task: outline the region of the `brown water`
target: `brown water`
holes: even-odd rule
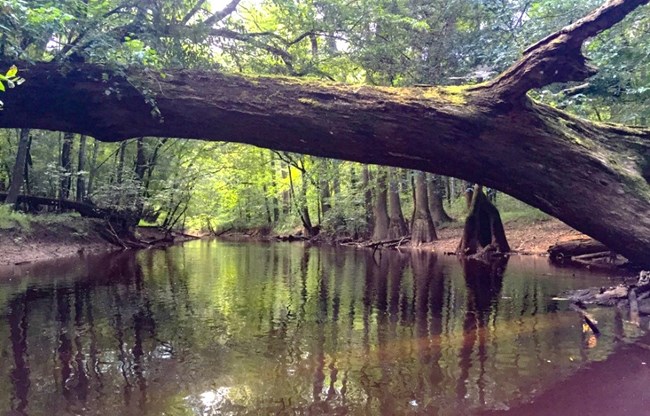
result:
[[[594,337],[583,330],[580,318],[552,296],[567,289],[607,284],[603,277],[550,267],[544,258],[522,257],[488,267],[424,253],[372,252],[363,250],[283,244],[240,244],[199,241],[163,250],[134,252],[30,266],[0,280],[0,415],[116,415],[403,414],[452,415],[507,408],[545,390],[592,361],[604,360],[616,344],[611,336]],[[595,310],[604,334],[622,334],[627,330],[613,310]]]

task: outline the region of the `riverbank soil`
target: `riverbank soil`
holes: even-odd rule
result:
[[[21,221],[14,221],[2,223],[0,229],[0,267],[9,266],[81,255],[119,250],[124,248],[106,239],[106,224],[103,220],[66,215],[48,215],[40,217],[26,217]],[[136,231],[136,237],[142,242],[145,248],[149,244],[153,246],[174,244],[200,237],[174,232],[170,234],[156,227],[138,227]]]
[[[42,222],[32,222],[27,226],[17,224],[11,227],[0,229],[0,265],[12,265],[71,256],[82,254],[120,249],[105,240],[98,231],[102,226],[99,220],[76,217],[63,217]],[[525,254],[545,254],[549,247],[555,243],[588,237],[555,219],[547,220],[514,220],[504,224],[509,243],[513,251]],[[454,253],[462,236],[463,229],[461,223],[455,223],[450,226],[441,227],[437,231],[439,239],[431,243],[421,245],[420,249],[434,251],[440,253]],[[138,230],[144,241],[152,241],[162,237],[157,230],[147,228]],[[240,234],[235,233],[225,238],[258,239],[266,237],[262,235],[247,235],[243,238]],[[174,237],[174,242],[178,242],[182,235]]]
[[[40,222],[32,221],[27,224],[16,224],[9,227],[0,229],[0,266],[15,265],[91,253],[97,253],[117,249],[117,247],[111,244],[100,236],[98,230],[101,225],[99,220],[77,217],[64,216],[59,218],[51,217],[46,221]]]
[[[512,251],[524,254],[546,254],[549,247],[556,243],[589,237],[577,231],[556,219],[547,219],[543,220],[515,220],[504,223],[505,234]],[[437,232],[439,239],[433,242],[420,246],[424,249],[428,248],[438,253],[455,253],[463,233],[463,222],[450,226],[438,227]]]

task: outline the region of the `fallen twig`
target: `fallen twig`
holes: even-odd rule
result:
[[[600,331],[597,326],[597,322],[592,316],[575,304],[571,304],[570,307],[573,310],[583,317],[584,320],[595,335],[599,335]]]

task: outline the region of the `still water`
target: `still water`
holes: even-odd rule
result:
[[[550,267],[544,258],[523,257],[488,266],[425,253],[376,252],[332,247],[309,247],[299,244],[250,244],[198,241],[162,250],[131,252],[27,266],[0,277],[0,415],[117,415],[408,414],[447,415],[470,414],[487,409],[501,409],[531,397],[594,360],[603,360],[616,347],[612,335],[624,332],[622,321],[613,310],[595,310],[604,335],[597,339],[583,329],[580,319],[564,302],[551,299],[562,290],[607,284],[603,277]]]

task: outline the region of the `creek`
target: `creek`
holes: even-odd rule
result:
[[[578,270],[557,268],[541,257],[516,257],[489,265],[421,252],[376,251],[336,247],[310,247],[300,243],[233,243],[214,241],[194,241],[162,250],[134,251],[27,265],[0,275],[0,413],[15,415],[121,415],[400,414],[461,415],[506,408],[524,402],[591,363],[604,360],[616,350],[616,336],[632,336],[615,308],[593,309],[603,335],[596,338],[567,303],[552,298],[564,290],[611,284],[605,276]]]

